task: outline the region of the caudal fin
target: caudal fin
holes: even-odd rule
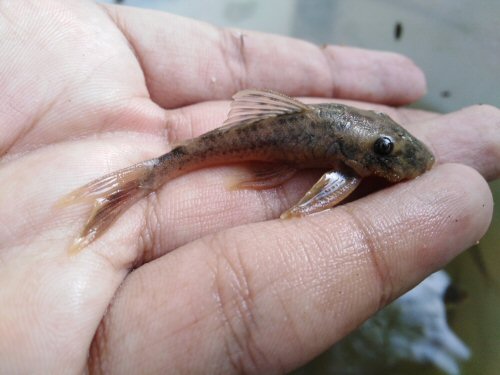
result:
[[[117,218],[120,214],[134,203],[146,195],[151,191],[151,182],[153,175],[152,173],[155,163],[150,160],[112,173],[95,180],[77,189],[61,199],[56,206],[62,207],[75,204],[93,202],[93,208],[85,225],[80,234],[73,243],[70,249],[70,253],[76,253],[100,236]]]

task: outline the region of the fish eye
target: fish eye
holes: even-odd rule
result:
[[[374,144],[374,152],[379,155],[385,156],[390,154],[393,150],[394,146],[394,144],[393,140],[389,137],[385,136],[382,136],[376,140]]]

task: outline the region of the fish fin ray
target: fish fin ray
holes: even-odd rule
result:
[[[118,217],[124,210],[128,208],[134,203],[149,193],[151,189],[147,187],[154,163],[147,161],[109,174],[95,180],[75,190],[64,197],[56,203],[56,207],[64,207],[75,204],[93,202],[93,208],[86,222],[79,235],[74,241],[69,252],[72,254],[79,252],[82,248],[88,245],[101,235]]]
[[[296,173],[298,169],[292,166],[284,164],[277,164],[267,163],[264,165],[253,166],[249,169],[251,170],[251,175],[240,178],[237,177],[232,180],[229,186],[229,190],[261,190],[270,189],[281,185],[292,178]]]
[[[229,127],[237,124],[253,122],[267,118],[286,114],[297,113],[307,111],[313,108],[297,100],[282,94],[268,90],[260,90],[248,89],[240,91],[233,96],[233,100],[230,111],[227,118],[223,124],[223,127]]]
[[[341,171],[329,171],[322,176],[318,181],[304,196],[299,202],[280,216],[283,219],[302,216],[322,211],[332,207],[339,203],[346,198],[356,189],[362,179],[353,173],[349,173]]]

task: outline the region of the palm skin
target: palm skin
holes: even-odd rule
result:
[[[40,371],[46,373],[102,372],[119,373],[175,373],[282,372],[297,367],[334,343],[376,311],[483,236],[491,217],[492,199],[484,178],[498,178],[500,165],[499,110],[485,106],[472,107],[447,116],[387,107],[411,102],[423,94],[426,85],[419,69],[402,56],[337,47],[319,48],[304,42],[256,33],[219,30],[208,25],[168,15],[119,7],[103,7],[86,1],[2,2],[2,25],[0,127],[0,370],[7,373]],[[132,207],[100,239],[74,257],[67,250],[87,217],[89,207],[54,208],[55,203],[70,191],[103,174],[164,153],[175,143],[202,133],[223,123],[231,94],[244,87],[268,87],[296,96],[320,96],[381,103],[356,105],[382,109],[407,126],[434,150],[440,165],[418,179],[399,184],[324,213],[298,220],[279,221],[278,214],[295,203],[318,175],[308,171],[279,188],[267,191],[227,191],[224,180],[245,170],[238,166],[211,168],[180,177]]]

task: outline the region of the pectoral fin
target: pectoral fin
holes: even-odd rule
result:
[[[261,190],[273,188],[281,185],[293,177],[297,171],[297,169],[288,165],[265,164],[252,167],[250,176],[242,178],[235,178],[230,184],[228,188],[232,190],[243,189]]]
[[[342,201],[356,189],[362,179],[355,174],[342,171],[331,171],[324,174],[320,179],[304,196],[296,205],[283,213],[280,217],[283,219],[294,217],[302,216],[322,211],[334,206]]]

